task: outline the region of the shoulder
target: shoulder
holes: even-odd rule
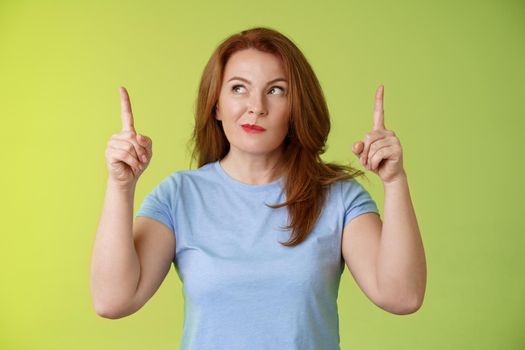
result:
[[[364,188],[361,182],[361,180],[359,180],[356,178],[352,178],[348,179],[339,180],[336,182],[340,187],[340,189],[360,189]]]
[[[354,217],[367,212],[373,212],[380,213],[377,204],[368,191],[357,179],[353,178],[351,179],[339,181],[339,197],[345,212],[344,224],[348,223]]]
[[[352,198],[357,197],[361,195],[369,195],[369,192],[361,182],[355,178],[347,179],[337,181],[336,184],[337,184],[336,189],[341,193],[343,197],[348,198]]]
[[[215,162],[211,162],[213,163],[208,163],[196,169],[184,170],[179,170],[174,172],[170,175],[173,179],[179,186],[184,185],[201,183],[212,181],[216,179],[215,170]]]
[[[212,171],[213,173],[213,163],[208,163],[196,169],[184,170],[176,170],[171,173],[163,178],[160,183],[165,184],[174,183],[179,184],[183,182],[188,181],[208,178],[213,176]]]
[[[368,195],[368,191],[366,189],[356,178],[346,179],[338,180],[330,184],[328,192],[333,199],[337,198],[341,201],[346,202],[360,196],[364,194]]]
[[[327,190],[327,202],[334,202],[338,205],[342,205],[347,208],[358,201],[370,198],[370,194],[362,184],[355,178],[346,179],[338,180],[330,184]]]
[[[188,170],[177,170],[164,177],[158,184],[155,189],[157,191],[174,195],[183,192],[193,192],[198,189],[205,189],[210,187],[216,187],[217,177],[214,167],[214,163],[207,163],[199,168]]]

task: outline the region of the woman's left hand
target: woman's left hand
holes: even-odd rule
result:
[[[387,130],[384,123],[384,113],[383,104],[384,86],[380,85],[376,91],[374,117],[374,129],[365,135],[364,141],[359,141],[353,144],[352,152],[360,158],[360,162],[367,169],[377,174],[385,184],[397,181],[397,180],[406,176],[403,166],[403,159],[402,148],[400,142],[393,131]]]

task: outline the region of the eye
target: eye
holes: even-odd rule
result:
[[[271,94],[284,94],[285,91],[284,88],[283,88],[279,86],[273,86],[270,90],[270,92],[275,91],[275,92]]]
[[[243,89],[245,87],[242,85],[235,85],[233,86],[232,87],[232,91],[236,93],[240,93],[243,91],[239,89]]]

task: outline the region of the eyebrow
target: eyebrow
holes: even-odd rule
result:
[[[248,80],[244,78],[235,76],[231,78],[227,81],[229,82],[233,80],[238,80],[243,81],[251,85],[252,83]],[[267,85],[269,85],[279,81],[286,82],[288,81],[284,78],[280,77],[272,80],[267,83]]]

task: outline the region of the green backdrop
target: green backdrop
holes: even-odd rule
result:
[[[404,152],[404,163],[425,247],[429,279],[423,306],[417,313],[401,316],[387,313],[370,302],[345,268],[339,293],[341,349],[524,349],[525,275],[524,200],[525,1],[288,1],[45,1],[1,0],[0,5],[0,84],[2,213],[0,243],[0,349],[178,349],[182,333],[183,305],[181,285],[173,267],[159,290],[138,313],[114,321],[96,316],[90,300],[89,275],[91,250],[103,202],[107,174],[104,155],[107,140],[121,128],[118,86],[125,85],[130,93],[137,131],[153,138],[153,160],[136,187],[135,212],[146,194],[169,173],[190,167],[187,143],[192,129],[195,98],[201,72],[214,47],[229,34],[254,26],[271,26],[292,38],[306,55],[318,75],[329,104],[333,124],[324,160],[352,163],[362,169],[350,146],[372,128],[374,91],[380,83],[385,85],[385,125],[399,136]],[[367,171],[369,181],[362,182],[383,209],[383,189],[380,178]]]

